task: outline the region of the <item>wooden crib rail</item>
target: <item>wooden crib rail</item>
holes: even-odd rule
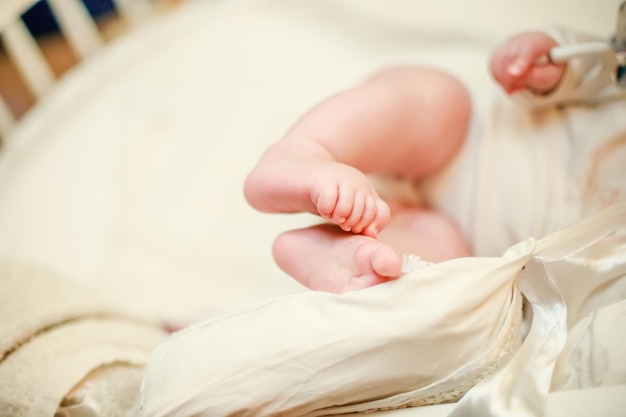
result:
[[[1,0],[0,5],[0,35],[6,54],[17,70],[26,87],[32,95],[35,102],[47,93],[56,80],[53,70],[44,56],[36,39],[26,25],[23,19],[24,14],[41,0]],[[93,54],[106,43],[94,20],[88,11],[83,0],[47,0],[48,5],[60,29],[61,33],[75,54],[79,62]],[[151,14],[155,2],[151,0],[112,0],[117,12],[130,25],[140,22]],[[6,138],[19,117],[7,102],[6,97],[0,96],[0,137]]]

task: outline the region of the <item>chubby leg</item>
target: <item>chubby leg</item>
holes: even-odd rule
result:
[[[389,245],[399,254],[412,254],[420,256],[424,261],[438,262],[472,255],[469,246],[453,221],[441,213],[431,208],[408,206],[404,204],[392,204],[392,215],[389,225],[379,234],[379,240]]]
[[[437,262],[469,255],[469,249],[454,224],[442,215],[432,210],[394,206],[390,224],[380,233],[379,239],[357,234],[347,233],[334,225],[326,224],[285,232],[276,239],[273,248],[274,258],[281,269],[304,285],[312,289],[339,293],[369,287],[401,276],[402,254],[407,253],[417,254],[427,261]]]
[[[278,213],[307,212],[318,214],[340,226],[343,230],[375,237],[389,221],[389,208],[378,196],[365,174],[378,173],[402,176],[408,178],[419,178],[437,171],[453,156],[466,135],[470,111],[470,102],[466,90],[456,79],[442,72],[425,68],[401,68],[381,72],[361,85],[333,96],[314,108],[295,124],[282,140],[268,149],[246,180],[244,192],[249,203],[258,210]]]

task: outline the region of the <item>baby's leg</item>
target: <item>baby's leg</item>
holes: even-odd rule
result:
[[[468,248],[454,224],[442,215],[431,210],[394,206],[390,224],[381,232],[379,240],[368,236],[346,233],[334,225],[326,224],[285,232],[276,239],[273,249],[274,257],[277,263],[284,271],[304,285],[312,289],[333,292],[342,292],[364,288],[394,279],[401,275],[402,254],[415,254],[428,261],[436,262],[470,255]]]
[[[261,211],[286,213],[307,211],[330,219],[346,230],[374,237],[386,224],[389,218],[389,208],[381,201],[364,173],[379,173],[417,178],[436,172],[453,156],[466,134],[470,110],[468,94],[463,86],[452,77],[441,72],[424,68],[408,68],[385,71],[373,77],[362,85],[332,97],[309,112],[291,129],[281,141],[270,148],[246,180],[245,195],[251,205]]]
[[[471,252],[468,245],[457,226],[451,219],[439,212],[429,208],[419,207],[412,207],[402,204],[393,204],[392,209],[392,215],[389,225],[379,234],[379,240],[389,245],[399,254],[412,254],[420,256],[424,260],[432,262],[439,262],[452,259],[469,256]]]

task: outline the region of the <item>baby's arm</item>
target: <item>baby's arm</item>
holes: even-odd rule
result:
[[[610,95],[617,90],[613,77],[617,64],[611,52],[601,55],[586,55],[572,59],[565,65],[551,62],[548,58],[550,50],[555,46],[580,44],[586,42],[599,41],[595,38],[565,29],[559,29],[548,32],[527,32],[507,40],[494,51],[490,64],[493,75],[507,93],[512,94],[517,101],[527,106],[537,108],[579,102],[590,102]]]

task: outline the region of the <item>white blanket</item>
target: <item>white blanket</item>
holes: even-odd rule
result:
[[[624,291],[619,291],[626,278],[626,201],[592,215],[573,226],[535,241],[531,238],[510,248],[502,257],[469,257],[428,265],[420,265],[397,280],[363,290],[339,295],[313,291],[283,297],[246,311],[198,324],[177,334],[156,349],[146,371],[141,391],[143,417],[235,416],[281,417],[322,416],[414,406],[460,400],[451,417],[542,417],[548,390],[626,384],[626,366],[621,353],[626,345],[626,304]],[[593,313],[569,336],[568,318],[576,318],[582,309],[562,296],[559,283],[566,281],[578,284],[570,298],[590,300],[604,294]],[[529,333],[519,349],[521,309],[518,287],[532,307],[533,318]]]

